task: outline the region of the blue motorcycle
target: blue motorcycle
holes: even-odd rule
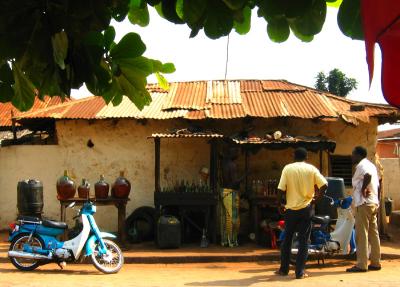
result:
[[[352,197],[347,197],[343,199],[335,200],[327,196],[323,196],[330,200],[330,205],[337,207],[338,217],[336,221],[334,230],[329,233],[329,228],[332,222],[329,216],[312,216],[312,225],[311,236],[308,250],[309,254],[316,255],[319,264],[320,259],[324,263],[325,255],[344,254],[355,253],[355,235],[354,228],[355,220],[351,209]],[[298,253],[296,233],[293,238],[291,253],[292,255],[290,263],[295,265],[295,255]],[[283,241],[286,235],[283,226],[285,222],[281,222],[282,231],[279,237],[279,242]]]
[[[73,239],[63,242],[58,240],[57,237],[64,233],[68,227],[66,223],[49,220],[41,220],[36,217],[22,216],[18,217],[16,223],[10,224],[11,230],[9,240],[11,242],[8,255],[12,264],[21,271],[30,271],[36,269],[38,266],[50,263],[56,263],[62,268],[69,262],[81,261],[86,257],[90,257],[94,266],[100,271],[107,274],[116,273],[121,269],[124,261],[123,255],[117,244],[110,240],[104,238],[115,238],[116,236],[112,234],[104,232],[100,232],[93,216],[96,211],[96,206],[92,202],[86,201],[76,217],[81,219],[83,228],[79,234]],[[75,203],[71,203],[68,207],[73,207]]]

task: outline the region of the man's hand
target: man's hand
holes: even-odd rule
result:
[[[371,181],[371,175],[367,173],[364,176],[363,182],[361,190],[361,192],[364,198],[367,198],[371,193],[371,191],[369,187],[368,187]]]
[[[370,188],[366,187],[368,188],[363,189],[362,192],[363,197],[365,198],[370,197],[368,196],[372,193],[371,192]]]
[[[279,205],[278,210],[279,214],[283,215],[284,214],[286,210],[284,205]]]

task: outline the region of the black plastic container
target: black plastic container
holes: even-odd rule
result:
[[[390,216],[393,210],[393,199],[389,197],[385,197],[385,203],[384,201],[385,209],[386,216]]]
[[[157,226],[157,246],[164,249],[169,248],[179,248],[181,244],[181,228],[180,221],[176,217],[168,215],[164,215],[159,218]]]
[[[344,180],[343,178],[335,177],[326,177],[326,179],[328,182],[328,188],[326,192],[326,195],[331,197],[336,200],[336,199],[340,199],[345,197],[345,189]]]
[[[44,204],[43,201],[43,186],[41,182],[37,180],[33,179],[28,179],[30,180],[19,181],[17,187],[17,206],[19,215],[32,216],[39,217],[40,219],[42,213]]]

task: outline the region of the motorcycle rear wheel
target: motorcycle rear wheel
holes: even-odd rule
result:
[[[101,272],[106,274],[110,274],[117,273],[121,269],[124,262],[124,258],[122,252],[116,243],[112,241],[107,239],[103,239],[104,242],[107,248],[107,254],[100,254],[98,249],[99,245],[99,242],[96,242],[96,246],[91,256],[92,262],[95,267]]]
[[[38,260],[21,258],[14,257],[10,257],[10,260],[13,265],[18,269],[22,271],[31,271],[35,269],[39,266],[40,266],[40,262]],[[25,243],[28,243],[29,238],[30,234],[20,234],[13,239],[10,245],[9,251],[23,251],[23,247]],[[30,245],[34,247],[43,248],[44,244],[42,240],[38,237],[34,235],[32,235]]]

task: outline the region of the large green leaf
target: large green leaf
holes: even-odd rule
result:
[[[285,17],[281,17],[279,18],[271,19],[268,23],[267,30],[269,38],[273,41],[279,43],[283,42],[287,40],[290,34],[290,32],[289,25]]]
[[[287,18],[293,18],[300,17],[307,13],[310,10],[314,0],[297,0],[293,1],[288,1],[285,10],[285,14]]]
[[[233,18],[232,14],[228,8],[220,2],[215,2],[207,12],[207,17],[204,24],[204,31],[207,36],[212,39],[216,39],[220,37],[228,35],[232,29],[233,25]]]
[[[110,50],[112,45],[115,38],[116,33],[114,27],[112,26],[110,26],[105,30],[104,35],[104,46],[107,52],[108,51]]]
[[[104,65],[99,65],[93,68],[93,75],[91,81],[86,82],[86,85],[91,92],[95,95],[101,95],[107,91],[110,87],[111,83],[111,73],[108,69],[108,66],[103,64]]]
[[[0,66],[0,83],[14,84],[14,79],[12,71],[8,63],[5,63]]]
[[[128,97],[137,107],[141,111],[145,105],[148,105],[151,101],[151,97],[147,90],[144,88],[146,83],[135,75],[129,73],[125,74],[124,71],[118,78],[118,82],[124,95]]]
[[[243,8],[247,1],[249,0],[221,0],[232,10],[237,10]]]
[[[198,23],[198,22],[203,16],[206,10],[207,6],[207,1],[201,0],[177,0],[176,5],[176,12],[180,19],[181,19],[188,23],[189,26],[192,27]]]
[[[160,16],[175,24],[183,24],[184,22],[178,15],[176,10],[176,6],[177,0],[164,0],[159,3],[160,4],[155,5],[156,10]]]
[[[68,39],[67,35],[65,31],[61,31],[61,32],[55,34],[52,38],[53,55],[55,63],[63,70],[65,69],[65,64],[64,62],[66,58],[68,50]]]
[[[60,74],[59,73],[59,69],[55,66],[51,66],[53,67],[47,67],[47,68],[44,72],[42,77],[38,81],[38,86],[39,98],[43,98],[46,95],[54,96],[55,95],[62,96],[64,95],[60,86],[61,80]]]
[[[113,47],[110,52],[110,56],[115,60],[117,60],[129,58],[134,58],[140,56],[145,52],[146,48],[145,44],[143,42],[138,34],[132,32],[127,34],[120,40],[120,42]]]
[[[328,6],[329,6],[337,8],[340,6],[343,0],[326,0]]]
[[[104,54],[104,47],[105,43],[104,36],[101,32],[94,31],[90,31],[86,36],[83,41],[86,52],[85,56],[89,61],[92,66],[98,66]]]
[[[277,0],[261,0],[263,1],[258,1],[259,10],[258,11],[258,16],[263,17],[267,20],[271,19],[271,18],[283,16],[285,14],[286,6],[286,2],[285,1]]]
[[[234,28],[237,33],[241,35],[247,34],[250,31],[251,27],[251,8],[250,8],[246,6],[243,10],[243,17],[242,22],[240,22],[234,21]]]
[[[11,85],[9,84],[4,83],[0,83],[0,102],[4,103],[9,102],[11,101],[14,96],[14,91]]]
[[[325,0],[313,0],[313,3],[310,9],[306,11],[304,15],[300,17],[290,20],[291,26],[295,27],[296,31],[300,34],[307,36],[312,36],[318,34],[321,30],[325,21],[327,8]]]
[[[128,59],[124,59],[119,61],[119,66],[121,70],[122,73],[128,73],[133,76],[135,74],[136,74],[135,78],[140,77],[144,79],[148,76],[154,72],[153,64],[152,60],[149,59],[145,57],[136,57],[138,58]]]
[[[112,101],[115,106],[115,104],[119,104],[122,100],[122,91],[118,84],[118,82],[116,78],[114,77],[113,76],[112,81],[109,86],[101,95],[107,104],[111,103]]]
[[[119,22],[123,21],[128,13],[129,9],[129,0],[117,0],[119,1],[115,1],[111,2],[114,4],[111,7],[111,15],[115,20]]]
[[[148,25],[150,21],[149,11],[148,10],[147,3],[143,0],[130,0],[130,2],[128,16],[129,21],[133,24],[136,24],[142,27],[144,27]]]
[[[155,73],[158,83],[161,88],[165,90],[169,90],[169,84],[165,77],[161,74],[157,72],[158,73]]]
[[[314,38],[314,36],[310,36],[304,35],[300,33],[297,31],[295,26],[291,25],[290,20],[289,23],[290,28],[295,36],[300,40],[304,42],[311,42]]]
[[[175,67],[173,63],[167,63],[163,64],[160,70],[161,73],[174,73],[176,71]]]
[[[362,40],[364,39],[364,35],[362,26],[362,22],[360,10],[360,0],[344,0],[340,6],[337,18],[338,23],[339,27],[343,34],[353,39]]]
[[[13,63],[12,68],[15,82],[14,87],[14,95],[12,99],[13,105],[21,111],[26,111],[30,109],[33,105],[35,97],[35,88],[33,85],[15,63]]]

